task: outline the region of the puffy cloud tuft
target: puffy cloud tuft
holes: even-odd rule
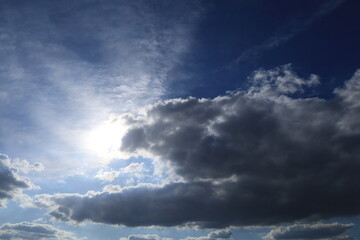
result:
[[[228,230],[220,230],[218,231],[214,231],[210,233],[206,236],[196,237],[188,237],[183,240],[219,240],[228,239],[232,239],[232,233]]]

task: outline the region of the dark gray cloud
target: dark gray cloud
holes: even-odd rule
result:
[[[52,225],[36,223],[28,222],[22,222],[20,223],[12,224],[8,223],[0,226],[0,239],[7,240],[30,240],[53,239],[75,240],[76,239],[72,233],[61,230],[54,227]]]
[[[0,154],[0,207],[5,207],[6,201],[15,197],[21,195],[23,190],[30,189],[35,187],[29,179],[21,177],[18,174],[19,171],[32,170],[29,168],[34,168],[38,169],[41,165],[38,164],[34,165],[29,164],[26,160],[20,161],[11,161],[7,155]]]
[[[128,114],[124,116],[127,120],[130,129],[124,137],[121,150],[133,154],[148,154],[172,167],[173,171],[184,179],[184,183],[171,183],[158,187],[148,187],[144,186],[124,189],[116,193],[100,193],[83,195],[65,194],[39,196],[39,205],[49,209],[49,214],[57,219],[79,222],[87,220],[111,224],[122,224],[130,226],[147,226],[151,225],[170,226],[186,224],[194,224],[204,227],[216,227],[277,224],[299,220],[316,220],[342,216],[352,216],[360,214],[360,174],[360,124],[360,70],[342,88],[336,89],[333,99],[305,98],[294,98],[293,95],[319,83],[318,76],[312,75],[306,79],[297,76],[292,70],[290,64],[270,70],[258,70],[252,76],[252,85],[248,91],[239,91],[213,99],[174,99],[157,103],[147,109],[145,115],[134,117]]]
[[[354,224],[348,224],[334,223],[328,224],[320,223],[315,224],[296,224],[286,227],[280,227],[272,230],[263,238],[266,240],[289,240],[287,239],[296,240],[313,240],[318,239],[337,240],[354,239],[354,238],[345,234],[347,230],[351,228]]]

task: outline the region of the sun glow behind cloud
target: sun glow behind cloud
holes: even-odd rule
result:
[[[82,141],[83,145],[88,152],[97,156],[101,158],[105,161],[109,160],[113,158],[119,157],[123,156],[119,150],[120,149],[122,136],[124,136],[127,130],[125,123],[121,119],[116,121],[114,117],[110,116],[110,119],[100,124],[84,134]]]

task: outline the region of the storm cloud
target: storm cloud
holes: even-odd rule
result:
[[[155,187],[142,186],[123,189],[117,193],[101,192],[82,195],[70,194],[42,195],[38,196],[38,205],[48,209],[51,216],[59,220],[79,222],[90,220],[94,222],[132,226],[162,226],[195,225],[202,227],[222,228],[229,226],[268,225],[297,221],[311,221],[339,217],[360,215],[360,185],[360,123],[360,69],[343,87],[335,89],[333,99],[301,97],[306,95],[307,89],[319,85],[319,77],[315,75],[303,78],[294,73],[289,64],[270,70],[257,70],[249,80],[251,84],[247,91],[238,91],[212,99],[173,99],[160,102],[148,107],[143,115],[135,116],[128,114],[119,116],[128,123],[129,130],[122,140],[121,151],[136,155],[152,156],[157,161],[167,164],[183,181]]]
[[[297,240],[309,240],[322,239],[337,240],[354,239],[354,238],[345,234],[347,230],[354,226],[352,224],[348,224],[334,223],[328,224],[320,223],[315,224],[296,224],[286,227],[280,227],[272,230],[263,238],[266,240],[284,240],[288,239]]]

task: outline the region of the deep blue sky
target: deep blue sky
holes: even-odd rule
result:
[[[181,71],[186,71],[193,74],[189,79],[189,85],[195,82],[191,95],[207,97],[213,97],[226,91],[245,87],[246,77],[259,68],[269,69],[283,64],[292,63],[294,69],[302,74],[316,73],[321,76],[322,88],[318,89],[317,96],[328,97],[334,87],[340,86],[344,80],[349,78],[357,68],[360,61],[359,57],[360,47],[358,43],[360,39],[360,34],[358,28],[360,22],[358,1],[344,1],[331,11],[320,15],[321,9],[332,1],[308,1],[206,1],[207,8],[206,15],[202,17],[196,32],[191,53],[186,56]],[[279,38],[283,36],[289,36],[287,40],[283,40],[273,46],[263,46],[273,38]],[[239,57],[251,51],[246,58],[236,61]]]

